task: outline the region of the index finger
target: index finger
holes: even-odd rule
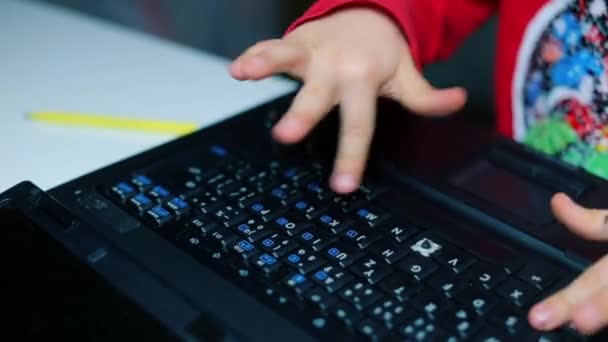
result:
[[[230,70],[233,77],[242,80],[258,80],[280,73],[287,73],[295,77],[303,78],[309,62],[310,54],[307,48],[301,45],[281,40],[274,40],[263,44],[257,45],[248,50],[234,62]]]

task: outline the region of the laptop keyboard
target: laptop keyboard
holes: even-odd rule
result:
[[[329,174],[319,163],[272,161],[259,165],[234,155],[222,146],[212,146],[201,162],[147,170],[127,176],[104,188],[103,192],[159,234],[207,265],[247,279],[247,285],[259,287],[261,295],[272,299],[274,309],[298,320],[297,324],[320,333],[331,328],[372,340],[436,341],[509,341],[520,338],[526,341],[559,341],[581,338],[568,329],[548,333],[534,332],[527,323],[527,311],[533,303],[564,285],[570,278],[565,271],[543,262],[522,263],[516,260],[500,265],[490,258],[464,249],[441,238],[429,228],[403,221],[380,204],[383,188],[366,183],[353,195],[336,195],[324,184]]]

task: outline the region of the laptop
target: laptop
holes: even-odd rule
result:
[[[326,186],[336,145],[338,116],[335,110],[304,142],[287,147],[273,142],[269,129],[287,109],[295,94],[288,94],[197,132],[103,168],[45,192],[27,180],[0,195],[0,221],[5,229],[3,268],[7,276],[4,304],[11,318],[7,327],[28,338],[137,339],[201,341],[366,341],[550,341],[605,340],[606,336],[585,337],[566,327],[550,332],[535,332],[527,323],[527,310],[539,300],[560,289],[606,252],[606,244],[586,241],[571,234],[553,219],[548,203],[553,192],[565,192],[587,206],[600,207],[608,202],[608,182],[521,146],[463,118],[427,119],[410,115],[393,102],[381,98],[377,128],[364,181],[357,193],[337,196]]]

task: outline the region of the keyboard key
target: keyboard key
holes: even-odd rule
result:
[[[349,246],[344,243],[336,243],[331,245],[324,251],[324,257],[330,261],[336,262],[343,267],[347,267],[359,259],[363,256],[363,252],[359,248]]]
[[[559,342],[568,341],[563,335],[556,332],[543,332],[533,331],[524,337],[524,342]]]
[[[407,224],[399,224],[394,221],[390,220],[383,224],[380,228],[384,233],[388,237],[393,239],[399,243],[403,243],[404,241],[408,239],[415,234],[419,232],[419,229]]]
[[[432,288],[450,298],[454,297],[458,292],[464,289],[468,286],[468,282],[461,278],[453,275],[447,274],[444,272],[440,272],[433,275],[428,281],[428,283]]]
[[[389,214],[378,209],[373,208],[361,207],[356,212],[356,216],[361,220],[371,227],[375,227],[387,220],[390,216]]]
[[[351,266],[351,271],[356,275],[363,278],[370,284],[375,285],[387,276],[393,271],[389,265],[381,259],[373,257],[365,257],[359,261]]]
[[[274,220],[275,225],[277,226],[279,230],[285,233],[289,236],[294,236],[303,230],[312,226],[309,222],[301,220],[299,217],[292,213],[288,213],[277,216]]]
[[[531,286],[518,280],[511,278],[509,278],[497,288],[496,292],[501,296],[505,298],[510,302],[515,305],[522,307],[527,307],[531,302],[535,300],[538,294],[538,290]]]
[[[190,228],[199,232],[204,236],[208,235],[219,228],[219,225],[215,222],[208,219],[205,217],[199,216],[193,218],[189,220],[187,224]]]
[[[523,267],[524,266],[529,263],[529,257],[524,255],[515,255],[511,257],[510,257],[505,260],[501,260],[501,264],[506,272],[510,274],[515,274],[520,271]]]
[[[489,312],[496,303],[496,299],[485,291],[474,287],[470,287],[457,294],[454,298],[454,300],[464,305],[465,309],[474,311],[479,315],[484,315]]]
[[[473,310],[465,308],[461,306],[457,305],[453,305],[450,309],[438,315],[437,320],[442,325],[449,328],[453,328],[458,326],[460,322],[466,321],[470,322],[477,319],[477,314]]]
[[[310,302],[318,308],[323,311],[328,311],[329,308],[335,305],[338,301],[338,297],[328,292],[324,289],[320,287],[314,287],[308,291],[303,296]]]
[[[157,200],[157,202],[163,202],[168,199],[171,195],[171,193],[164,187],[159,185],[155,185],[148,193],[148,195],[152,198]]]
[[[224,147],[220,145],[213,145],[209,148],[209,152],[215,157],[220,158],[224,158],[228,156],[229,156],[229,154],[228,150]]]
[[[424,257],[430,257],[435,255],[439,251],[440,251],[443,245],[443,242],[441,242],[437,239],[433,237],[420,236],[414,240],[414,243],[410,245],[410,249],[415,252]]]
[[[230,175],[224,172],[216,172],[211,176],[206,177],[205,181],[204,182],[204,187],[207,189],[212,190],[219,194],[218,189],[226,184],[230,184],[235,181],[230,177]]]
[[[229,192],[224,195],[226,199],[237,205],[241,208],[246,208],[255,202],[261,200],[262,196],[258,192],[247,186],[241,186]]]
[[[308,219],[314,219],[321,215],[326,209],[322,207],[322,206],[305,199],[297,201],[293,204],[293,208],[298,212],[303,215]]]
[[[249,210],[255,215],[268,222],[273,220],[277,217],[285,212],[285,208],[281,204],[276,202],[262,201],[256,201],[249,206]]]
[[[209,235],[210,242],[214,244],[218,247],[223,249],[227,249],[232,243],[236,241],[239,237],[229,229],[220,226],[214,231]]]
[[[309,280],[306,276],[296,272],[292,272],[284,278],[283,283],[295,293],[301,295],[313,286],[313,282]]]
[[[396,267],[417,281],[422,281],[428,277],[439,268],[437,264],[431,260],[427,258],[423,257],[419,255],[410,255],[397,264]]]
[[[190,209],[190,205],[181,198],[179,197],[174,197],[166,203],[167,208],[173,212],[177,217],[182,217],[188,213]]]
[[[406,320],[412,317],[416,313],[404,304],[394,299],[385,299],[377,302],[368,309],[369,315],[375,319],[383,323],[388,329],[392,329],[399,325]]]
[[[274,177],[270,171],[266,170],[265,171],[261,171],[251,176],[246,180],[255,188],[261,192],[265,192],[270,189],[278,185],[279,185],[279,181]]]
[[[296,184],[301,184],[314,175],[310,170],[308,170],[303,168],[297,167],[292,166],[285,169],[280,173],[281,177],[286,180],[292,182]]]
[[[357,323],[364,317],[362,312],[356,309],[352,304],[344,302],[340,302],[330,309],[332,315],[347,326],[350,327],[354,326]]]
[[[443,330],[438,327],[435,322],[432,321],[425,317],[421,316],[422,317],[417,317],[407,320],[397,331],[409,341],[450,341]]]
[[[344,240],[354,244],[361,249],[365,249],[382,238],[381,232],[374,230],[358,228],[350,228],[345,230],[341,235]]]
[[[331,293],[335,292],[345,285],[353,280],[353,276],[340,267],[333,265],[326,265],[314,272],[312,278],[315,282],[324,287],[327,291]]]
[[[196,191],[194,192],[183,195],[184,199],[189,201],[196,207],[200,209],[203,213],[207,214],[217,209],[225,204],[217,195],[210,192],[204,191]]]
[[[520,334],[527,325],[526,316],[520,312],[502,304],[499,304],[492,310],[489,316],[489,322],[494,326],[500,330],[507,332],[511,334]]]
[[[289,205],[297,201],[302,198],[302,196],[297,188],[287,184],[282,184],[276,187],[275,187],[270,190],[270,198],[274,200],[283,205]]]
[[[346,285],[340,289],[338,293],[339,297],[348,302],[352,304],[359,310],[363,310],[381,298],[380,292],[374,288],[361,281],[356,281]]]
[[[393,264],[402,259],[408,253],[405,247],[392,240],[384,239],[386,240],[381,240],[371,245],[368,249],[371,253],[379,257],[384,259],[388,264]]]
[[[281,257],[292,250],[298,247],[295,241],[294,241],[289,237],[278,233],[274,233],[266,237],[259,242],[260,248],[267,253],[270,254],[276,258],[280,258]]]
[[[388,330],[384,326],[377,322],[369,318],[367,318],[357,324],[356,330],[366,338],[372,341],[377,341],[381,340],[388,334]]]
[[[347,213],[351,212],[367,203],[367,199],[361,192],[356,192],[351,194],[345,195],[340,195],[332,197],[329,202],[342,212]]]
[[[406,301],[421,291],[422,287],[418,284],[413,282],[409,279],[399,274],[395,274],[383,280],[379,284],[380,288],[386,292],[391,296],[396,298],[400,301]]]
[[[479,263],[474,265],[466,275],[473,285],[478,287],[487,289],[488,290],[492,289],[507,276],[506,272],[500,267],[486,263]]]
[[[427,292],[419,295],[415,297],[412,301],[412,305],[421,312],[431,318],[436,318],[443,313],[449,310],[451,305],[446,298],[437,294],[433,292]]]
[[[264,253],[260,254],[254,258],[254,265],[266,275],[271,275],[277,272],[280,268],[280,264],[277,259],[270,255]]]
[[[152,180],[148,177],[144,175],[136,175],[132,178],[131,182],[142,192],[143,192],[147,191],[151,186],[152,188]]]
[[[316,223],[317,224],[324,228],[331,233],[336,234],[340,232],[342,227],[342,217],[339,213],[332,211],[323,214],[317,218]]]
[[[248,260],[258,254],[258,249],[252,244],[248,241],[243,239],[238,239],[234,242],[233,242],[229,250],[239,256],[244,260]]]
[[[270,226],[270,223],[263,222],[258,219],[249,219],[241,223],[237,224],[232,228],[240,235],[247,239],[249,242],[254,243],[258,241],[264,237],[274,233]]]
[[[324,187],[323,187],[319,181],[313,181],[315,180],[305,183],[304,187],[304,191],[310,195],[318,199],[322,199],[328,195],[329,191]]]
[[[505,342],[509,341],[506,336],[502,333],[497,331],[486,328],[484,328],[475,335],[474,340],[476,342]]]
[[[537,262],[533,262],[535,263],[527,264],[518,274],[518,276],[527,283],[540,289],[545,289],[549,287],[557,278],[557,270],[553,267],[545,263]]]
[[[198,231],[192,229],[187,231],[184,235],[184,239],[183,240],[187,247],[192,248],[198,251],[202,248],[205,240],[204,236]]]
[[[123,202],[127,201],[129,199],[136,194],[136,192],[134,188],[130,185],[124,182],[121,182],[113,186],[111,190],[112,194]]]
[[[215,187],[215,191],[219,194],[227,197],[228,194],[238,190],[245,185],[238,181],[233,178],[227,178],[226,180],[220,183]]]
[[[150,198],[145,195],[141,194],[137,194],[129,200],[129,204],[138,212],[142,214],[153,207],[155,204]]]
[[[459,249],[452,247],[444,246],[441,251],[436,258],[439,262],[439,263],[448,267],[455,273],[461,273],[473,264],[476,260],[473,256]]]
[[[255,171],[252,164],[243,160],[234,159],[224,164],[223,169],[229,173],[235,176],[235,178],[242,181],[247,174],[251,175]]]
[[[336,240],[335,238],[319,230],[307,229],[298,234],[298,240],[300,244],[313,250],[319,252],[323,250]]]
[[[220,222],[225,226],[229,227],[245,220],[249,216],[238,208],[230,205],[227,205],[214,210],[209,214]]]
[[[326,262],[322,259],[317,254],[313,253],[306,249],[300,248],[287,254],[283,259],[286,264],[296,269],[301,273],[306,274],[324,265]]]
[[[170,221],[171,221],[172,217],[173,217],[170,212],[165,209],[161,206],[156,206],[149,210],[148,210],[146,214],[148,219],[154,223],[157,227],[161,227]]]

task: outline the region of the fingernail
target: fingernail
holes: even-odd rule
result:
[[[533,308],[532,317],[536,327],[542,329],[548,327],[551,323],[551,322],[554,317],[553,311],[549,305],[545,304],[540,304]]]
[[[341,173],[333,176],[332,179],[332,185],[334,189],[338,192],[345,193],[354,191],[357,185],[355,179],[352,175],[345,173]]]

